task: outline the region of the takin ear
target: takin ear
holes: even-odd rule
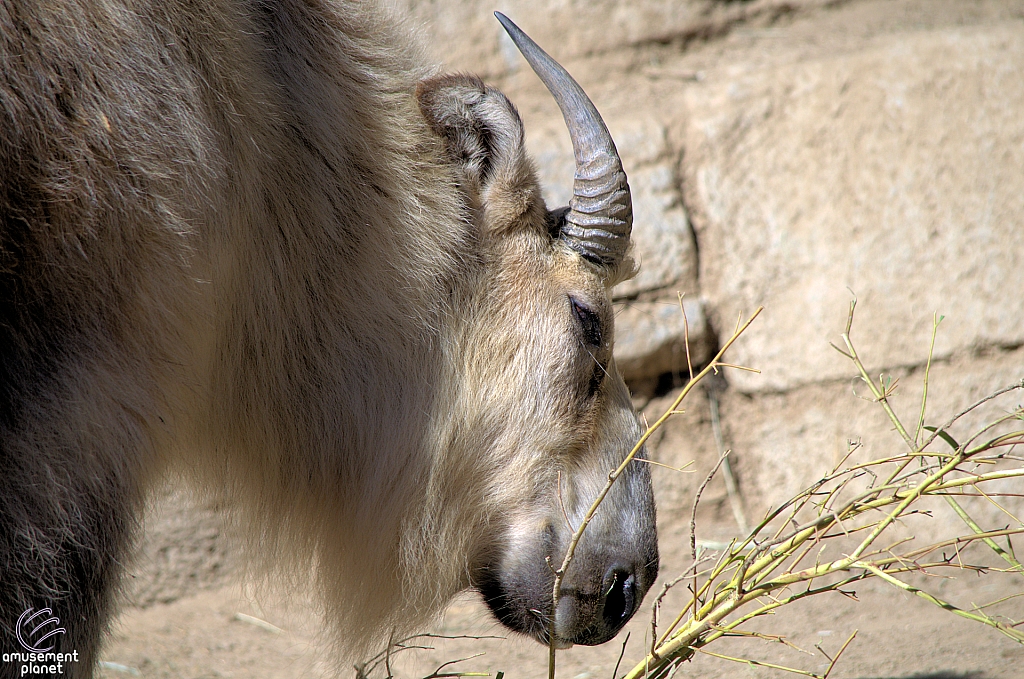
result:
[[[434,132],[444,140],[449,159],[459,170],[462,189],[484,228],[496,234],[502,234],[520,228],[529,228],[547,233],[547,215],[536,174],[525,149],[523,124],[515,107],[504,94],[473,76],[461,74],[449,74],[430,78],[419,83],[416,93],[421,112]]]

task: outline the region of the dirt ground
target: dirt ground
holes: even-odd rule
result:
[[[828,662],[815,646],[832,655],[856,629],[857,635],[831,675],[835,679],[1018,679],[1024,677],[1024,647],[987,627],[955,617],[928,603],[876,582],[857,586],[858,602],[839,595],[816,597],[771,618],[761,629],[782,636],[801,650],[760,639],[723,640],[710,650],[821,673]],[[352,667],[336,668],[323,660],[316,615],[293,604],[288,610],[273,596],[257,605],[228,577],[218,574],[192,594],[157,597],[146,607],[125,608],[103,650],[100,678],[203,679],[213,677],[279,679],[355,675]],[[893,21],[907,26],[998,20],[1001,13],[1020,17],[1021,7],[1011,2],[836,2],[806,14],[781,14],[769,25],[737,26],[735,30],[723,30],[708,43],[690,42],[675,62],[663,45],[637,47],[657,54],[656,69],[617,55],[611,67],[653,76],[637,86],[640,98],[666,87],[664,73],[696,73],[717,59],[772,59],[773,43],[788,34],[805,43],[808,59],[892,31]],[[433,650],[410,651],[394,658],[396,677],[425,677],[448,660],[471,658],[440,671],[503,672],[508,679],[546,676],[547,650],[531,641],[513,638],[430,640]],[[628,633],[622,668],[633,666],[649,642],[651,596],[619,638],[599,648],[573,648],[558,655],[559,676],[565,679],[610,679]],[[506,636],[473,594],[466,594],[451,605],[434,632],[452,636]],[[959,592],[960,601],[980,603],[1020,592],[1024,580],[1005,577],[998,583],[969,574],[931,584],[934,592]],[[793,676],[776,670],[699,655],[675,675],[706,679]],[[682,538],[687,517],[663,517],[662,577],[672,577],[689,563],[689,547]],[[706,513],[697,535],[705,540],[726,540],[736,532],[726,510]],[[681,601],[669,594],[664,610],[677,611]],[[825,45],[827,34],[838,42]],[[1016,618],[1024,617],[1018,602]]]
[[[821,673],[829,662],[814,648],[818,645],[831,656],[855,630],[857,635],[832,672],[833,679],[1017,679],[1024,676],[1024,646],[985,626],[955,617],[929,603],[879,583],[865,582],[856,586],[857,602],[837,594],[813,598],[771,617],[759,629],[765,633],[783,635],[796,648],[759,639],[719,640],[709,651]],[[351,667],[335,668],[324,662],[324,652],[317,642],[316,615],[282,608],[274,599],[259,607],[236,586],[225,586],[171,602],[124,612],[103,653],[100,678],[120,679],[138,676],[156,679],[291,679],[356,675]],[[416,650],[397,655],[392,665],[396,677],[426,677],[450,660],[470,658],[444,671],[503,673],[510,679],[546,676],[547,649],[528,639],[512,638],[491,618],[476,595],[465,594],[452,604],[433,632],[442,635],[498,638],[422,640],[435,650]],[[642,658],[649,642],[651,596],[618,639],[599,647],[577,647],[558,653],[558,676],[568,679],[610,679],[628,633],[622,668],[631,667]],[[968,574],[929,586],[932,592],[964,602],[994,600],[1020,591],[1020,583],[982,579]],[[711,679],[795,676],[779,671],[699,655],[675,676]],[[664,546],[663,573],[671,575],[674,565],[689,562],[678,543]],[[663,611],[679,611],[680,599],[669,596]],[[718,525],[708,532],[729,532],[729,525]]]

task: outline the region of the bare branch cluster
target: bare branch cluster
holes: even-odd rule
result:
[[[685,575],[693,580],[691,598],[671,623],[655,635],[649,654],[623,675],[623,679],[658,679],[668,676],[697,651],[725,659],[784,670],[819,679],[826,679],[854,635],[831,657],[823,674],[709,652],[706,646],[724,636],[766,636],[746,629],[750,622],[801,599],[825,593],[849,594],[847,586],[872,576],[955,614],[991,627],[1024,644],[1023,621],[1005,619],[988,611],[1003,599],[965,610],[911,583],[909,573],[933,574],[944,569],[1024,574],[1024,567],[1015,555],[1010,537],[1024,533],[1024,524],[999,502],[1009,494],[995,489],[996,483],[1024,477],[1016,447],[1024,444],[1024,410],[1019,407],[991,421],[960,443],[949,433],[953,424],[1001,394],[1024,389],[1024,380],[998,390],[973,403],[938,427],[925,425],[928,381],[936,331],[941,318],[935,319],[924,379],[924,394],[912,436],[888,402],[897,382],[882,374],[876,381],[869,375],[850,337],[856,302],[851,303],[847,326],[841,336],[845,349],[835,347],[852,362],[869,391],[901,437],[905,450],[884,458],[856,464],[848,464],[860,444],[852,444],[846,457],[830,472],[791,499],[770,511],[744,540],[733,541],[710,566],[699,571],[692,565]],[[965,523],[966,533],[918,547],[910,537],[889,542],[894,525],[920,510],[923,499],[941,497]],[[1002,511],[1009,523],[996,529],[984,529],[957,500],[964,496],[983,497]],[[969,547],[982,544],[1006,564],[1005,568],[992,568]],[[839,558],[823,559],[825,546],[837,543],[854,547]],[[655,622],[662,597],[655,602]]]

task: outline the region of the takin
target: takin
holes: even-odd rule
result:
[[[57,0],[5,0],[0,6],[0,642],[3,651],[78,652],[64,676],[91,677],[151,491],[167,478],[181,478],[219,503],[243,527],[253,559],[269,556],[280,573],[309,573],[328,620],[348,655],[363,652],[436,614],[458,591],[476,587],[501,623],[547,644],[598,644],[611,638],[635,612],[659,568],[649,465],[632,463],[617,481],[579,544],[556,610],[552,610],[553,571],[591,502],[642,434],[625,385],[614,364],[610,288],[635,273],[629,250],[632,215],[629,187],[613,141],[593,104],[570,76],[506,18],[499,18],[563,111],[576,154],[575,192],[568,208],[547,209],[525,143],[521,118],[504,94],[469,75],[438,75],[389,14],[353,0]]]

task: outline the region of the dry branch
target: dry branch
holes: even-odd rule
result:
[[[1024,525],[998,499],[1021,494],[991,490],[993,483],[1024,477],[1024,467],[1003,467],[1018,458],[1009,453],[1024,442],[1024,411],[1020,407],[989,423],[960,445],[948,433],[953,424],[995,397],[1024,387],[1024,381],[1002,388],[969,406],[938,427],[925,425],[928,385],[936,332],[941,318],[935,318],[924,378],[924,393],[912,437],[889,402],[897,381],[883,375],[876,380],[869,375],[850,336],[856,303],[852,304],[840,352],[850,360],[908,450],[869,462],[846,464],[859,444],[854,444],[840,465],[794,497],[769,512],[744,540],[732,543],[698,585],[695,578],[692,596],[669,626],[663,630],[649,652],[621,679],[661,679],[698,651],[721,658],[793,672],[818,679],[826,679],[852,638],[831,658],[824,674],[714,653],[705,648],[717,639],[745,632],[743,625],[806,597],[833,592],[848,594],[843,587],[872,576],[959,616],[990,626],[1009,637],[1024,643],[1019,621],[1003,621],[984,610],[1013,597],[1005,597],[985,606],[959,607],[905,580],[901,574],[930,574],[945,568],[986,572],[1024,573],[1024,568],[1013,553],[1010,537],[1024,533]],[[971,532],[912,549],[909,537],[879,548],[896,523],[921,510],[923,499],[940,496],[964,522]],[[953,496],[968,493],[988,499],[1013,522],[1009,527],[988,530],[982,527]],[[972,545],[984,545],[1006,563],[1008,568],[994,569],[982,562],[967,559]],[[824,545],[839,540],[856,540],[854,549],[838,558],[821,561]],[[1011,431],[992,432],[1008,423],[1016,425]],[[930,448],[937,441],[943,442],[944,451]],[[1006,539],[1006,549],[995,540]]]

